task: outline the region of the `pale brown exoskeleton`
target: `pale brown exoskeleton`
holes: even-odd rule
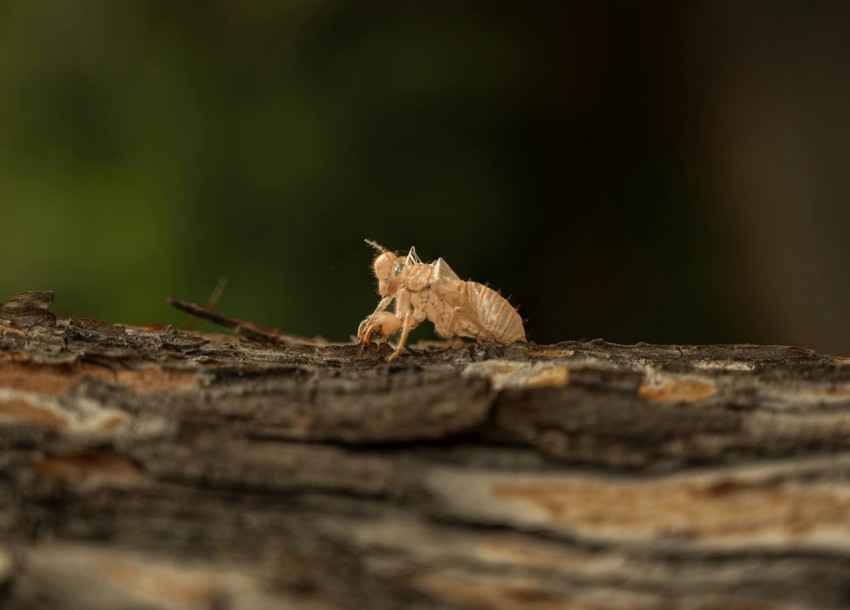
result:
[[[358,336],[362,354],[372,343],[372,336],[378,335],[377,343],[378,348],[400,329],[401,334],[397,347],[388,358],[388,362],[395,360],[403,350],[411,330],[427,319],[434,323],[437,334],[447,339],[457,336],[468,337],[487,342],[510,343],[526,340],[522,319],[509,302],[495,291],[477,282],[461,280],[441,257],[432,263],[423,263],[412,247],[406,256],[400,257],[372,241],[365,241],[380,252],[373,264],[374,273],[378,280],[378,293],[382,298],[374,312],[359,325]],[[395,300],[395,313],[385,311]]]

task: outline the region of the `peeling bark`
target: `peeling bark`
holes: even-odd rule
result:
[[[13,609],[267,609],[323,610],[374,608],[433,609],[844,608],[850,603],[850,359],[793,347],[741,345],[690,346],[619,345],[598,341],[556,344],[427,346],[391,365],[384,363],[388,350],[360,358],[354,345],[330,345],[288,337],[285,344],[263,341],[264,326],[247,328],[261,344],[225,336],[57,319],[48,310],[53,295],[27,292],[0,307],[0,605]]]

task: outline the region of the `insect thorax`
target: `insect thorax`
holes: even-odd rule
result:
[[[410,292],[419,292],[428,287],[434,269],[429,265],[424,263],[408,264],[407,275],[405,286]]]

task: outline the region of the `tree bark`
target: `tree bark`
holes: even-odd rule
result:
[[[602,341],[504,345],[426,346],[388,366],[388,350],[359,357],[357,346],[294,341],[265,345],[228,336],[104,324],[89,320],[56,320],[48,310],[50,293],[25,293],[0,306],[0,606],[20,609],[447,609],[840,608],[850,606],[850,360],[795,347],[744,345],[673,346],[612,344]]]

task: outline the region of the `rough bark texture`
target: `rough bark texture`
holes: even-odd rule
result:
[[[15,609],[429,609],[836,608],[850,606],[850,360],[793,347],[742,345],[687,346],[617,345],[599,341],[550,345],[428,347],[389,366],[383,360],[388,351],[359,358],[356,346],[298,344],[264,346],[225,336],[117,326],[86,320],[56,320],[47,310],[52,295],[28,292],[0,307],[0,606]]]

